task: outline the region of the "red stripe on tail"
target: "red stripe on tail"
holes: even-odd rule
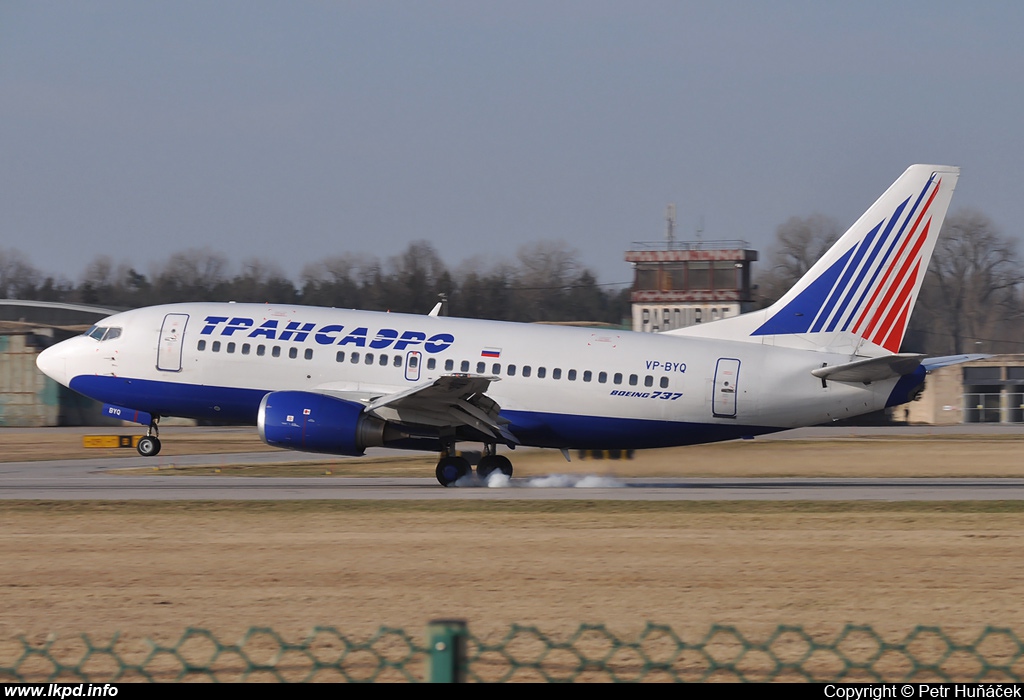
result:
[[[893,332],[897,319],[901,328],[905,327],[907,313],[909,309],[909,298],[915,284],[920,268],[920,261],[917,262],[911,275],[906,278],[897,298],[878,333],[870,339],[874,344],[881,345],[892,352],[897,351],[902,339],[902,332],[895,338]],[[889,345],[896,345],[897,350],[890,349]]]
[[[868,315],[874,302],[882,290],[886,288],[889,279],[893,273],[895,267],[888,267],[881,281],[875,288],[869,301],[863,308],[862,313],[853,330],[854,334],[859,334],[861,328],[868,319]],[[914,223],[909,233],[905,238],[893,260],[898,261],[915,234],[921,222],[928,212],[941,184],[941,179],[937,181],[936,186]],[[870,327],[861,337],[865,337],[871,333]]]
[[[928,236],[931,221],[929,219],[915,241],[913,246],[904,262],[897,272],[878,307],[861,337],[872,339],[871,338],[883,317],[886,319],[879,329],[880,333],[889,327],[891,312],[886,316],[885,312],[893,296],[901,287],[911,267],[920,263],[918,256],[923,245]]]

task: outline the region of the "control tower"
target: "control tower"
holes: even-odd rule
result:
[[[665,242],[635,242],[625,254],[625,260],[633,264],[634,276],[631,297],[633,331],[659,332],[738,315],[753,310],[754,302],[751,287],[750,264],[758,259],[757,251],[749,249],[749,243],[739,240],[699,241],[675,241],[670,234]]]

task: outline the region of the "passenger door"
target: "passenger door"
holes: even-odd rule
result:
[[[188,319],[188,314],[173,313],[165,315],[160,332],[157,361],[157,369],[162,371],[179,372],[182,368],[182,358],[183,338]]]

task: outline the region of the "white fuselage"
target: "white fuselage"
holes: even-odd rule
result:
[[[99,326],[109,330],[73,338],[44,351],[38,365],[56,380],[96,400],[152,413],[255,424],[261,397],[274,391],[302,391],[374,399],[457,373],[493,378],[486,395],[500,406],[501,415],[521,444],[571,448],[644,448],[722,440],[851,417],[887,406],[897,379],[864,384],[822,381],[810,371],[851,361],[848,354],[770,346],[763,342],[736,341],[611,330],[307,307],[252,304],[184,303],[128,311],[105,319]]]

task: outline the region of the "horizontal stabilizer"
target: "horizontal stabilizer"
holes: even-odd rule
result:
[[[924,360],[922,364],[928,372],[943,367],[971,361],[985,359],[991,357],[991,355],[985,354],[962,354],[957,355],[934,357]]]
[[[869,383],[898,377],[913,373],[922,363],[925,357],[923,354],[903,353],[861,360],[834,366],[827,366],[816,369],[811,372],[816,377],[833,381]]]

